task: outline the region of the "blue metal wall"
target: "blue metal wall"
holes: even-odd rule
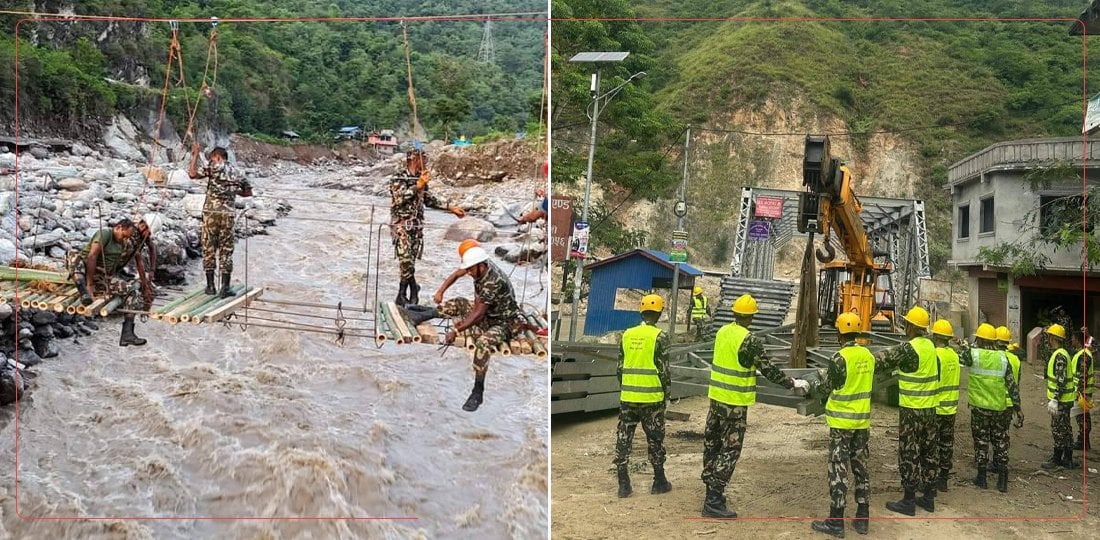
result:
[[[641,255],[636,255],[593,269],[588,300],[588,307],[584,328],[584,335],[601,335],[608,332],[622,330],[637,325],[641,319],[637,310],[614,310],[616,289],[623,288],[649,290],[655,277],[672,278],[672,271]]]

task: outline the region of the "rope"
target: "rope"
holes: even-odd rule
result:
[[[414,89],[410,54],[410,47],[408,38],[406,21],[402,20],[401,24],[404,43],[404,49],[407,71],[407,92],[413,115],[413,132],[414,140],[419,134],[419,126],[417,108]]]

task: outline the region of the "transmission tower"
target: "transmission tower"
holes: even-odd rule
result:
[[[488,19],[484,21],[484,30],[483,37],[478,54],[478,61],[486,63],[495,63],[495,50],[492,32],[492,21]]]

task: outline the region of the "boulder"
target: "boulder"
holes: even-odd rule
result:
[[[17,253],[15,245],[13,241],[7,238],[0,238],[0,265],[7,265],[17,258]],[[2,310],[3,306],[7,306],[7,304],[0,305],[0,310]]]
[[[136,136],[136,130],[130,121],[122,116],[116,116],[114,120],[104,134],[104,144],[113,154],[124,159],[134,161],[143,161],[144,157],[142,153],[134,143]]]
[[[50,153],[48,149],[43,147],[38,146],[30,147],[29,153],[33,156],[38,159],[46,159],[49,157]]]
[[[83,179],[74,177],[66,178],[59,181],[58,184],[61,189],[69,191],[82,191],[88,189],[88,184]]]
[[[22,398],[25,389],[22,375],[17,369],[6,364],[0,367],[0,405],[6,405],[12,403]]]
[[[72,167],[60,166],[52,166],[41,169],[41,172],[55,179],[78,177],[80,174],[78,170]]]
[[[92,149],[79,142],[74,142],[70,148],[70,153],[74,156],[88,156],[93,152]]]
[[[56,244],[65,236],[65,231],[60,228],[56,228],[50,232],[24,238],[21,244],[25,249],[36,249],[51,246]]]
[[[496,233],[495,227],[487,221],[476,218],[468,218],[461,219],[449,226],[444,236],[445,239],[457,242],[470,238],[474,238],[480,242],[485,242],[491,240],[495,237]]]
[[[203,207],[205,199],[205,196],[201,194],[188,194],[180,201],[180,205],[187,214],[192,217],[201,219],[203,212]]]

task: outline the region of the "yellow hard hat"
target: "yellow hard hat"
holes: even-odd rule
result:
[[[1058,324],[1053,324],[1046,329],[1046,333],[1057,337],[1061,339],[1066,339],[1066,333],[1065,329],[1062,325]]]
[[[698,295],[703,293],[703,291],[702,287],[698,286],[695,286],[693,290],[693,294]]]
[[[661,296],[654,294],[650,294],[643,297],[640,304],[640,311],[652,311],[661,312],[663,309],[664,300]]]
[[[846,334],[860,332],[862,329],[862,323],[859,317],[856,313],[846,312],[841,314],[837,317],[835,325],[840,334]]]
[[[1019,344],[1014,342],[1008,345],[1007,350],[1011,352],[1011,351],[1015,351],[1020,349],[1020,348]]]
[[[930,317],[927,311],[923,308],[919,306],[913,306],[907,313],[903,318],[903,319],[917,327],[923,328],[927,328],[930,322]]]
[[[735,314],[746,315],[755,315],[758,311],[757,302],[750,294],[744,294],[737,299],[732,306],[732,310]]]
[[[1005,326],[1000,326],[996,328],[996,334],[997,340],[1006,343],[1011,341],[1011,333],[1009,329]]]
[[[988,323],[980,324],[975,333],[975,337],[991,341],[997,341],[997,333],[994,327]]]
[[[935,321],[931,330],[934,335],[938,335],[950,338],[954,337],[953,327],[948,320],[940,319]]]

